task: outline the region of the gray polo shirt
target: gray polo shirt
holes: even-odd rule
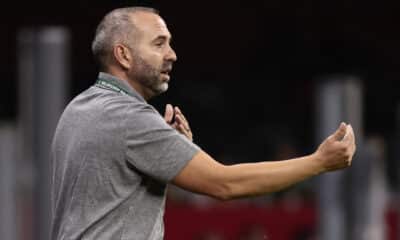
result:
[[[73,240],[77,239],[98,240],[163,240],[163,220],[166,186],[192,158],[200,149],[168,125],[160,114],[139,95],[136,91],[123,81],[105,73],[100,73],[99,77],[105,84],[90,87],[71,101],[60,118],[53,141],[52,150],[52,209],[53,213],[52,230],[52,240]]]

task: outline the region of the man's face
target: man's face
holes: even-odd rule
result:
[[[168,88],[168,83],[170,78],[169,73],[172,69],[173,61],[174,63],[177,59],[176,55],[170,45],[171,36],[164,21],[157,15],[152,13],[151,13],[139,13],[135,16],[134,20],[139,32],[138,36],[135,40],[136,43],[131,47],[133,58],[133,62],[132,67],[129,71],[130,78],[136,80],[143,88],[149,96],[154,96],[165,92]]]

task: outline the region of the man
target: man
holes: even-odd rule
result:
[[[53,206],[52,239],[88,239],[92,240],[115,239],[163,239],[163,219],[166,185],[171,183],[188,190],[224,200],[264,194],[277,191],[307,178],[325,172],[349,167],[355,150],[354,134],[350,125],[342,123],[336,132],[325,140],[313,154],[303,157],[284,161],[241,164],[225,166],[216,161],[192,142],[192,134],[188,123],[179,108],[167,104],[164,118],[145,101],[167,90],[170,78],[169,73],[177,57],[170,45],[171,36],[165,23],[154,9],[137,7],[117,9],[107,14],[98,26],[92,46],[92,50],[101,70],[97,82],[70,102],[61,117],[57,127],[52,146],[53,172],[52,200]]]

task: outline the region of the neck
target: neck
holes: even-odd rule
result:
[[[137,92],[147,101],[148,100],[152,97],[151,93],[142,85],[137,81],[133,80],[135,79],[130,79],[126,73],[127,72],[122,71],[118,71],[111,69],[107,69],[109,70],[103,71],[114,76],[126,82]]]

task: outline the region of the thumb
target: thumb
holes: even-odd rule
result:
[[[341,141],[346,134],[346,130],[347,128],[346,124],[342,122],[337,130],[333,133],[332,138],[337,141]]]
[[[167,123],[170,124],[172,122],[173,116],[174,113],[173,108],[171,104],[167,104],[165,110],[164,118]]]
[[[347,125],[346,132],[345,136],[343,137],[343,141],[349,141],[354,142],[354,131],[351,125],[349,125],[351,124]]]

